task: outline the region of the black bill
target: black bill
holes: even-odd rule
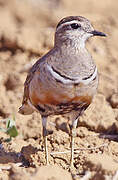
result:
[[[95,31],[90,32],[94,35],[92,36],[107,36],[105,33],[94,30]]]

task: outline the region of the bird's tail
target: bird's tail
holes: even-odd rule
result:
[[[29,115],[33,113],[34,111],[34,109],[33,108],[28,105],[30,104],[23,104],[19,109],[18,113],[19,112],[21,114],[25,115]]]

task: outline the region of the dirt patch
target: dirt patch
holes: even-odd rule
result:
[[[117,176],[118,158],[118,72],[118,50],[117,35],[118,23],[117,19],[118,15],[118,3],[111,0],[105,2],[90,0],[83,1],[74,0],[74,2],[70,0],[48,0],[44,1],[38,0],[26,0],[22,1],[16,0],[8,1],[0,0],[0,123],[0,127],[5,127],[5,118],[11,117],[15,114],[17,127],[19,132],[19,136],[15,138],[9,143],[5,141],[8,137],[5,133],[0,132],[0,180],[40,179],[44,180],[48,179],[52,180],[65,179],[72,179],[77,180],[82,178],[91,179],[111,179]],[[32,64],[49,50],[53,45],[55,26],[61,18],[70,15],[81,15],[86,17],[91,20],[95,28],[108,34],[108,38],[94,38],[88,41],[87,45],[98,67],[100,76],[98,92],[93,102],[81,118],[78,124],[77,132],[77,136],[75,139],[75,147],[78,151],[75,155],[75,167],[72,173],[68,172],[69,170],[70,153],[64,154],[56,154],[49,157],[50,165],[49,167],[45,166],[45,161],[42,134],[42,128],[40,115],[36,113],[28,116],[23,116],[18,113],[18,109],[21,105],[23,93],[23,86],[30,64]],[[68,151],[70,148],[70,140],[68,124],[68,120],[63,117],[62,116],[49,118],[48,129],[51,133],[48,137],[48,142],[49,152]]]

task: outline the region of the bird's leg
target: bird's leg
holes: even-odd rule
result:
[[[77,117],[72,123],[71,136],[71,156],[70,163],[70,167],[73,167],[74,166],[73,162],[74,164],[74,142],[76,135],[76,130],[78,119]]]
[[[42,115],[42,119],[43,133],[44,144],[45,152],[46,164],[48,165],[49,164],[48,157],[48,152],[47,141],[47,137],[48,133],[46,128],[47,122],[47,117],[43,116]]]

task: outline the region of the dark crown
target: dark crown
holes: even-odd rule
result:
[[[61,25],[67,22],[74,21],[72,20],[77,20],[81,22],[81,21],[85,21],[85,18],[81,16],[69,16],[64,18],[58,23],[57,28]],[[87,18],[86,21],[88,21]]]

